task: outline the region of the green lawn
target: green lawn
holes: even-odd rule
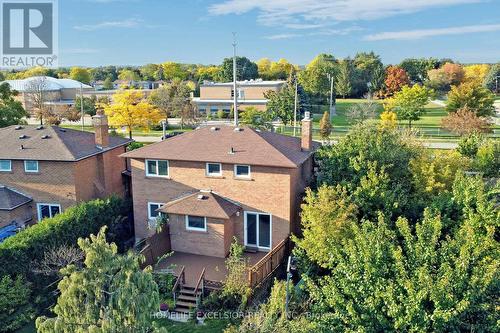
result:
[[[191,322],[186,323],[182,323],[176,322],[166,319],[156,319],[155,321],[158,325],[167,329],[169,333],[222,333],[231,323],[230,321],[221,319],[219,320],[214,319],[210,320],[206,320],[204,325],[198,325]]]

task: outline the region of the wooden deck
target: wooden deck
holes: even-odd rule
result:
[[[227,270],[225,266],[225,259],[221,258],[178,252],[174,252],[173,255],[163,260],[156,267],[157,270],[167,269],[171,267],[173,268],[174,274],[178,276],[183,265],[185,269],[186,286],[191,287],[195,286],[204,267],[205,269],[205,279],[217,282],[224,282],[227,274]],[[245,252],[244,256],[248,261],[250,267],[254,265],[262,259],[267,253],[265,252],[249,253]]]

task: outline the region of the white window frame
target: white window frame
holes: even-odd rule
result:
[[[193,215],[185,215],[185,218],[186,230],[193,231],[201,231],[206,232],[207,230],[207,218],[205,217]],[[204,220],[204,228],[190,227],[189,224],[189,216],[196,217],[202,217]]]
[[[222,175],[222,165],[221,163],[217,163],[207,162],[206,165],[206,176],[211,177],[221,177]],[[209,170],[209,165],[219,165],[220,169],[221,170],[217,173],[210,173]]]
[[[8,162],[9,164],[9,169],[1,169],[0,167],[0,172],[11,172],[12,170],[12,160],[9,160],[3,159],[1,160],[0,161],[1,162]]]
[[[234,174],[235,178],[246,179],[251,179],[251,167],[250,165],[236,164],[234,166]],[[237,172],[237,167],[242,167],[240,166],[247,167],[248,167],[248,175],[238,175]]]
[[[150,220],[154,220],[159,216],[160,216],[161,212],[153,212],[151,209],[151,205],[158,205],[159,207],[160,208],[164,206],[164,203],[153,202],[149,202],[147,203],[148,215],[148,219]],[[153,217],[152,213],[157,213],[158,215],[154,216]]]
[[[39,171],[39,161],[37,160],[24,160],[24,171],[27,173],[38,173]],[[27,162],[36,162],[36,168],[37,166],[36,170],[28,170],[27,167]]]
[[[37,203],[37,215],[39,223],[41,221],[42,221],[41,211],[41,207],[44,206],[49,206],[49,210],[51,215],[50,218],[55,217],[53,216],[52,215],[51,208],[52,206],[60,208],[59,209],[59,214],[63,213],[62,212],[62,209],[60,204],[52,203]]]
[[[245,211],[244,214],[244,245],[246,246],[257,247],[257,249],[262,250],[269,251],[272,249],[273,239],[272,234],[273,230],[272,226],[273,222],[273,215],[269,213],[257,212],[249,211]],[[259,245],[259,222],[257,218],[257,222],[256,239],[256,244],[248,244],[247,239],[247,218],[248,214],[263,215],[268,215],[270,218],[270,246],[268,247],[263,247]]]
[[[170,164],[168,160],[160,160],[150,159],[146,159],[145,162],[145,173],[147,177],[167,178],[169,178],[170,172]],[[167,175],[159,175],[158,164],[159,161],[165,161],[167,164]],[[155,162],[156,164],[156,173],[154,174],[149,173],[148,162]]]

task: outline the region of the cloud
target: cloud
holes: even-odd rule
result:
[[[365,0],[272,0],[226,0],[209,6],[209,13],[213,15],[243,14],[253,11],[258,12],[258,23],[270,26],[281,26],[285,24],[297,25],[312,24],[331,24],[339,22],[379,19],[398,15],[412,13],[432,8],[480,2],[485,0]]]
[[[319,31],[312,32],[308,35],[315,36],[313,35],[319,36],[324,35],[322,36],[337,35],[346,35],[352,32],[365,30],[364,29],[358,26],[352,26],[354,27],[350,27],[338,29],[331,29],[327,28],[318,30]]]
[[[85,25],[79,25],[72,27],[76,30],[85,31],[94,31],[109,28],[130,28],[137,27],[141,22],[142,24],[142,20],[138,19],[126,19],[128,20],[116,21],[106,21],[98,23]]]
[[[266,39],[273,40],[288,39],[302,36],[299,34],[295,34],[292,33],[288,34],[277,34],[263,37]]]
[[[487,32],[500,31],[500,24],[491,24],[487,25],[474,25],[457,27],[453,27],[433,29],[422,29],[401,31],[385,32],[378,33],[365,36],[363,40],[369,41],[392,40],[413,40],[428,37],[447,35],[458,35],[470,33],[476,33]]]

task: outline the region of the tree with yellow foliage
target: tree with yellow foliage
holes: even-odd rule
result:
[[[465,82],[474,82],[481,85],[483,82],[490,69],[490,65],[486,64],[477,64],[473,65],[469,65],[463,68],[465,72]]]
[[[126,126],[128,130],[130,139],[132,139],[132,129],[136,127],[145,129],[149,129],[151,125],[156,124],[163,119],[163,115],[157,108],[145,100],[143,94],[139,91],[129,90],[125,90],[116,93],[113,97],[113,103],[104,106],[105,114],[108,116],[110,125],[119,126]]]
[[[381,113],[380,118],[380,123],[382,127],[390,128],[394,128],[396,126],[397,120],[397,116],[395,112],[389,111],[385,111]]]

